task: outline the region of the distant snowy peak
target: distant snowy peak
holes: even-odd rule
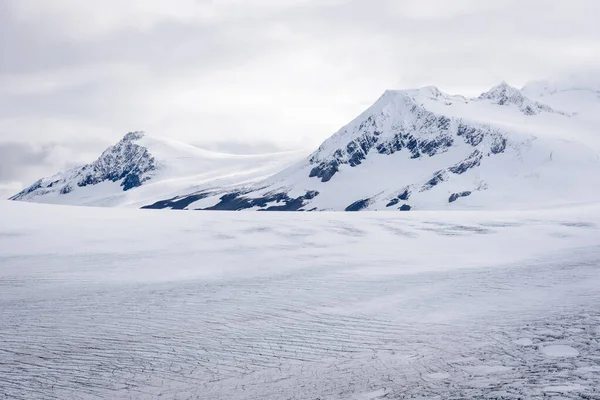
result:
[[[113,207],[117,206],[137,207],[181,193],[190,193],[203,189],[257,181],[270,176],[306,156],[306,152],[287,152],[267,154],[241,155],[218,153],[206,150],[171,139],[141,132],[130,132],[115,144],[105,149],[97,159],[89,164],[62,171],[50,177],[41,179],[11,198],[16,200],[56,204]]]
[[[443,94],[436,88],[428,87],[423,89],[404,91],[388,91],[370,108],[323,143],[316,152],[310,156],[309,161],[312,166],[309,176],[320,178],[322,182],[328,182],[339,170],[341,165],[348,164],[351,168],[361,164],[371,152],[390,155],[405,149],[410,154],[410,158],[430,157],[447,151],[458,140],[462,141],[486,154],[496,154],[504,151],[507,141],[501,133],[487,125],[472,123],[466,123],[460,118],[450,117],[427,110],[418,100],[422,96],[449,104],[453,100],[451,96]]]
[[[41,180],[17,195],[12,199],[65,204],[98,205],[127,205],[155,208],[219,210],[347,210],[414,210],[458,208],[506,209],[598,200],[600,183],[596,173],[600,160],[597,149],[598,101],[594,91],[562,93],[544,96],[537,95],[531,90],[519,90],[504,82],[475,98],[449,95],[434,87],[405,90],[388,90],[371,106],[326,140],[309,156],[291,163],[278,161],[279,156],[240,156],[213,153],[166,139],[145,136],[140,132],[129,133],[115,145],[110,147],[93,163]]]
[[[357,166],[362,163],[370,152],[389,155],[405,149],[409,152],[412,159],[444,153],[459,140],[475,148],[478,152],[487,156],[503,152],[507,144],[506,135],[486,124],[467,122],[462,118],[445,114],[435,107],[436,111],[431,111],[427,105],[436,104],[451,105],[455,103],[468,103],[467,99],[461,96],[452,96],[441,92],[438,88],[430,86],[411,90],[388,90],[366,111],[323,143],[309,158],[309,163],[313,166],[309,176],[318,178],[323,182],[329,181],[339,170],[342,165]],[[495,106],[514,107],[524,114],[530,116],[544,112],[570,116],[567,112],[557,111],[547,105],[530,99],[518,89],[503,82],[471,101],[480,102],[488,102]]]
[[[77,187],[82,187],[98,184],[105,181],[118,182],[124,191],[134,188],[151,179],[158,166],[158,164],[147,148],[137,143],[140,139],[144,138],[144,132],[136,131],[127,134],[116,144],[106,149],[97,160],[89,164],[64,171],[47,178],[43,178],[9,199],[14,200],[27,200],[33,197],[40,196],[52,193],[65,194],[69,193]]]
[[[476,100],[484,101],[488,101],[501,106],[516,106],[524,115],[536,115],[545,112],[567,115],[567,113],[555,110],[548,105],[532,100],[523,94],[521,90],[511,86],[505,82],[503,82],[488,91],[480,95]]]
[[[117,144],[106,149],[98,159],[88,166],[84,167],[82,180],[76,183],[79,186],[83,186],[96,184],[108,180],[114,182],[120,181],[120,186],[122,186],[124,191],[140,186],[144,182],[150,179],[157,168],[156,161],[147,148],[137,143],[141,139],[145,136],[145,132],[137,131],[128,133]]]
[[[311,163],[322,161],[327,158],[345,159],[350,164],[359,163],[361,156],[360,152],[366,153],[370,148],[375,146],[379,152],[389,154],[397,144],[398,132],[414,131],[414,140],[421,138],[420,142],[431,141],[452,126],[458,130],[457,124],[450,124],[451,116],[447,116],[436,107],[436,112],[427,105],[436,104],[448,105],[470,102],[465,97],[446,94],[435,87],[430,86],[417,89],[403,90],[388,90],[370,107],[324,142],[310,158]],[[526,115],[536,115],[544,112],[568,115],[568,113],[558,111],[547,105],[530,99],[518,89],[503,82],[472,100],[491,103],[500,106],[513,106]],[[427,155],[432,149],[427,146],[423,150]],[[416,150],[413,154],[418,157]]]
[[[406,90],[388,90],[370,107],[322,143],[320,147],[302,162],[255,184],[216,188],[174,197],[149,204],[145,208],[170,208],[174,209],[291,211],[336,210],[340,211],[437,209],[526,207],[530,204],[553,204],[597,198],[596,190],[590,189],[598,179],[588,171],[598,166],[598,157],[589,146],[575,141],[566,142],[564,133],[578,132],[578,118],[545,104],[531,99],[518,89],[503,82],[475,99],[449,95],[434,87]],[[566,189],[560,193],[556,193],[557,184]]]

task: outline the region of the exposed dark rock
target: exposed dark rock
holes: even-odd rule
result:
[[[421,191],[425,191],[428,190],[442,182],[445,181],[447,176],[445,171],[441,170],[436,172],[432,178],[422,187]]]
[[[365,159],[367,154],[377,141],[378,138],[372,134],[364,134],[347,144],[345,150],[337,149],[329,159],[329,160],[321,162],[311,170],[309,177],[320,177],[322,182],[328,182],[339,170],[339,165],[344,164],[348,164],[352,167],[358,166]],[[311,159],[311,163],[316,161]]]
[[[393,198],[386,206],[386,207],[390,207],[395,205],[399,203],[399,199],[397,198]]]
[[[457,129],[457,136],[463,137],[464,141],[474,147],[479,145],[482,141],[485,135],[485,131],[479,128],[472,126],[467,125],[460,123]]]
[[[130,132],[125,135],[122,140],[124,142],[129,141],[138,140],[144,137],[144,132],[140,131],[132,131],[134,132]]]
[[[368,207],[369,203],[370,203],[370,199],[362,199],[364,200],[359,200],[346,207],[345,211],[359,211],[367,207]]]
[[[440,116],[438,120],[437,121],[437,125],[439,129],[448,130],[450,126],[451,121],[450,118],[448,118],[444,116]]]
[[[333,160],[328,162],[323,162],[314,167],[310,172],[309,177],[316,177],[321,178],[321,182],[328,182],[339,170],[338,166],[341,164],[337,160]]]
[[[493,154],[503,153],[506,148],[507,142],[506,138],[502,137],[495,137],[493,141],[490,146],[490,149]]]
[[[407,200],[408,200],[411,194],[411,192],[407,189],[405,189],[398,197],[398,199],[406,201]]]
[[[128,174],[130,175],[126,175],[126,176],[121,184],[121,187],[122,185],[124,191],[126,191],[133,188],[141,186],[141,183],[139,175],[135,174]]]
[[[303,196],[295,198],[290,198],[286,196],[286,199],[284,200],[284,204],[281,205],[271,206],[265,209],[265,211],[299,211],[302,207],[306,205],[305,200],[311,200],[319,194],[317,191],[309,191]]]
[[[373,146],[377,141],[377,136],[373,132],[373,136],[365,134],[351,142],[347,145],[346,149],[346,153],[349,155],[348,164],[353,167],[361,164],[361,161],[365,159],[367,154]]]
[[[189,206],[192,203],[210,196],[214,194],[210,192],[205,192],[181,197],[176,197],[171,199],[159,201],[147,206],[143,206],[142,209],[161,209],[170,208],[176,210],[182,210]]]
[[[326,158],[320,158],[320,153],[326,149],[326,141],[310,159],[310,163],[315,164],[308,176],[320,178],[322,182],[328,182],[339,170],[339,166],[346,163],[351,167],[359,166],[364,160],[372,149],[381,154],[392,154],[406,148],[410,153],[410,157],[414,159],[426,155],[431,156],[444,152],[453,145],[452,119],[445,116],[440,116],[425,110],[417,105],[413,105],[410,112],[415,113],[416,121],[412,126],[394,126],[390,128],[393,135],[388,135],[385,139],[381,139],[382,128],[387,122],[388,116],[383,114],[370,116],[357,127],[361,134]]]
[[[319,195],[319,192],[317,191],[307,191],[305,195],[303,196],[305,200],[311,200],[315,198]]]
[[[60,194],[67,194],[71,192],[72,191],[72,187],[69,185],[67,185],[60,189]]]
[[[459,198],[462,197],[466,197],[470,195],[471,195],[472,192],[470,191],[462,191],[464,192],[457,193],[453,193],[449,198],[449,203],[451,203],[455,201]]]
[[[359,130],[364,130],[368,128],[372,128],[376,127],[376,122],[373,116],[369,116],[366,120],[361,123],[359,127]]]
[[[264,198],[256,199],[241,197],[242,193],[238,192],[228,193],[224,195],[220,198],[220,202],[213,206],[205,208],[204,210],[216,210],[235,211],[254,207],[254,205],[261,206],[266,206],[267,201],[264,201]],[[274,201],[277,199],[281,199],[281,196],[274,196],[273,198],[268,199]]]
[[[417,151],[418,143],[418,141],[411,135],[410,135],[405,139],[407,139],[406,146],[406,148],[412,152],[413,152]]]
[[[122,180],[121,185],[124,191],[140,186],[144,182],[150,179],[153,171],[156,169],[156,162],[153,156],[149,153],[148,149],[133,142],[143,137],[143,132],[129,132],[121,141],[105,150],[99,158],[92,163],[81,168],[80,173],[82,176],[77,183],[78,186],[83,187],[90,185],[94,185],[106,181],[117,181]]]
[[[20,193],[22,194],[28,194],[42,187],[42,180],[40,179],[31,186]]]
[[[264,211],[296,211],[307,205],[306,200],[310,200],[316,197],[320,193],[316,191],[308,191],[305,195],[294,198],[290,198],[286,192],[268,193],[261,197],[257,198],[245,197],[244,193],[238,192],[230,193],[225,195],[220,198],[220,202],[213,206],[203,210],[219,210],[236,211],[256,207],[263,208]],[[267,207],[268,203],[277,202],[277,205]]]
[[[401,211],[409,211],[413,208],[411,206],[407,204],[403,204],[399,209]]]
[[[440,136],[432,140],[424,140],[420,145],[420,149],[422,153],[432,156],[438,153],[445,151],[445,149],[452,146],[453,142],[452,137],[448,136]]]
[[[337,163],[324,163],[320,164],[312,169],[308,177],[316,177],[321,178],[322,182],[328,182],[338,171]]]
[[[474,152],[469,155],[466,159],[449,168],[449,171],[455,174],[461,174],[465,172],[470,169],[480,165],[481,160],[483,156],[479,150],[475,150]]]
[[[386,155],[392,154],[396,152],[401,151],[404,146],[404,143],[402,139],[403,135],[400,133],[395,135],[390,141],[377,144],[376,150],[381,154],[388,154]]]
[[[19,200],[23,198],[25,196],[41,188],[42,188],[42,182],[44,182],[40,179],[30,186],[30,187],[26,188],[20,192],[13,196],[8,199],[10,200]]]

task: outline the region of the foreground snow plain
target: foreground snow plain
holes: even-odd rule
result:
[[[0,397],[15,399],[336,399],[466,398],[497,399],[600,399],[600,204],[585,204],[557,209],[511,212],[275,213],[186,212],[75,207],[6,202],[0,204]]]

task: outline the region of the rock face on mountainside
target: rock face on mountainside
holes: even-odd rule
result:
[[[29,200],[34,197],[47,195],[51,193],[68,194],[76,187],[83,187],[108,181],[113,182],[118,182],[124,192],[140,186],[145,182],[151,179],[157,167],[156,159],[149,153],[148,149],[135,143],[144,136],[144,132],[129,132],[118,143],[105,150],[98,159],[89,164],[62,172],[48,178],[41,179],[9,199],[12,200]]]
[[[341,165],[357,167],[373,152],[385,155],[390,155],[403,150],[413,159],[424,157],[431,157],[445,152],[454,145],[456,141],[461,141],[474,148],[473,152],[456,166],[452,166],[454,174],[465,172],[459,165],[467,169],[475,165],[474,159],[480,160],[484,153],[488,156],[503,152],[507,142],[505,135],[489,126],[466,123],[460,119],[452,118],[429,111],[421,105],[408,93],[401,91],[388,91],[375,105],[376,111],[358,124],[354,123],[344,128],[329,139],[308,159],[312,167],[308,177],[317,177],[323,182],[329,181],[339,170]],[[443,96],[435,89],[433,93],[437,97]]]
[[[569,113],[560,108],[566,102],[553,102],[553,93],[519,90],[503,82],[475,98],[448,95],[433,87],[410,90],[388,90],[364,112],[329,138],[304,160],[264,178],[247,181],[229,179],[225,185],[206,180],[191,187],[147,203],[141,208],[164,209],[293,211],[337,210],[341,211],[455,209],[473,208],[482,209],[525,208],[599,200],[599,189],[600,146],[585,140],[590,137],[596,138],[600,123],[578,116],[576,97],[568,97]],[[28,200],[55,191],[68,192],[75,186],[96,185],[105,181],[118,182],[123,191],[133,190],[152,178],[159,164],[148,149],[136,143],[141,134],[134,131],[107,150],[93,163],[37,182],[12,198],[16,200]],[[217,159],[229,165],[235,160],[219,155]],[[600,100],[586,103],[587,108],[600,106]]]
[[[544,203],[558,201],[555,189],[557,184],[568,186],[572,199],[587,188],[579,182],[563,182],[564,172],[570,169],[574,172],[593,165],[598,169],[597,154],[585,145],[567,144],[559,137],[543,137],[543,133],[557,123],[575,127],[573,115],[529,98],[518,89],[503,83],[473,99],[445,94],[432,87],[413,90],[387,90],[376,103],[328,139],[303,162],[257,184],[192,193],[203,201],[194,204],[186,194],[145,206],[148,208],[161,208],[221,210],[340,210],[351,211],[374,210],[398,210],[460,208],[472,206],[479,208],[500,208],[525,206],[539,200]]]
[[[105,150],[100,157],[89,164],[64,171],[47,178],[42,178],[13,197],[12,200],[18,200],[54,204],[111,207],[139,207],[156,202],[178,193],[189,193],[208,188],[216,188],[248,181],[256,181],[272,175],[303,157],[306,153],[288,152],[259,155],[237,155],[218,153],[193,146],[171,139],[139,132],[131,132],[124,136],[119,142]],[[195,196],[188,196],[174,207],[183,207],[205,197],[205,193]]]

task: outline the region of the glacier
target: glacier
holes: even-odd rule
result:
[[[0,396],[13,399],[367,399],[425,398],[430,399],[595,399],[600,391],[600,203],[531,211],[424,211],[412,213],[276,213],[188,212],[62,206],[3,201],[0,208]]]

